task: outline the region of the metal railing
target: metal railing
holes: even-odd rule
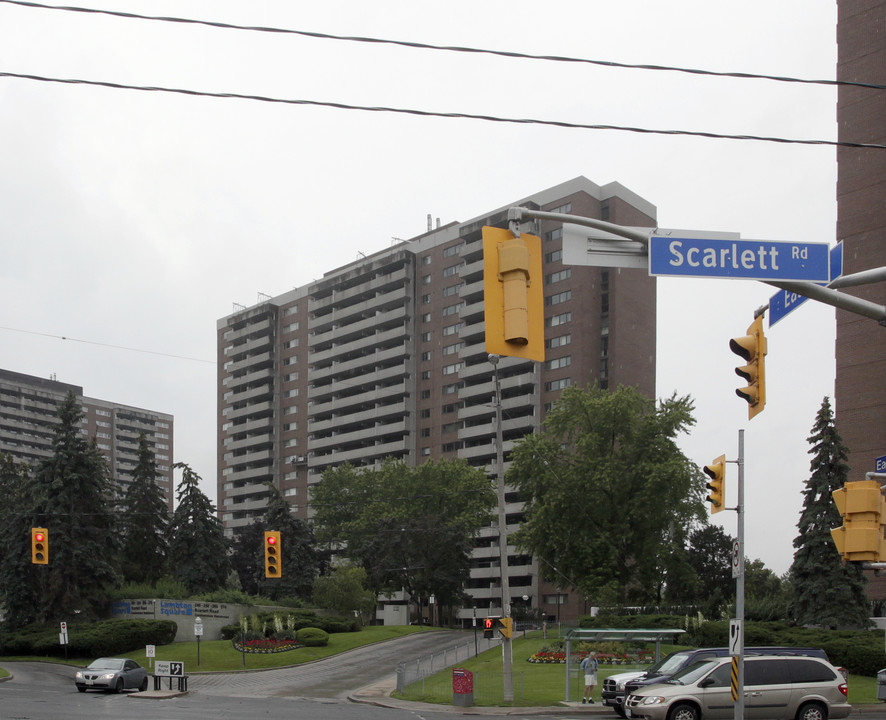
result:
[[[501,644],[501,638],[489,639],[479,638],[462,644],[446,648],[431,654],[425,655],[415,659],[399,663],[397,667],[397,691],[402,692],[406,686],[412,683],[466,660]]]

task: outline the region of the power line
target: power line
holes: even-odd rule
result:
[[[651,64],[633,64],[602,60],[553,55],[543,55],[461,46],[444,45],[360,36],[346,36],[310,31],[263,26],[251,26],[170,16],[152,16],[127,12],[72,6],[56,6],[22,0],[0,0],[0,2],[32,8],[112,16],[122,18],[206,26],[213,28],[279,34],[289,34],[318,39],[363,43],[392,45],[414,49],[489,55],[518,59],[538,60],[552,62],[588,64],[612,68],[675,72],[694,75],[746,79],[760,79],[779,82],[834,86],[850,86],[871,89],[886,89],[886,85],[851,81],[805,79],[793,77],[739,72],[720,72],[701,69]]]
[[[116,349],[155,355],[216,365],[216,361],[213,361],[161,352],[129,347],[113,344],[75,338],[66,336],[21,329],[3,326],[0,326],[0,330],[4,330],[46,337]]]
[[[591,124],[527,118],[513,118],[469,113],[443,112],[381,106],[366,106],[343,103],[302,99],[289,99],[238,93],[223,93],[157,86],[141,86],[112,82],[69,78],[67,79],[19,73],[0,72],[0,77],[6,77],[53,83],[94,86],[120,90],[130,90],[188,95],[188,96],[246,100],[270,103],[322,107],[344,110],[402,114],[425,117],[478,120],[501,123],[546,126],[574,129],[619,131],[645,134],[698,137],[717,139],[755,141],[788,144],[811,145],[886,150],[883,144],[842,141],[793,139],[771,136],[729,134],[699,131],[658,129],[604,124]],[[12,0],[0,0],[5,3]]]

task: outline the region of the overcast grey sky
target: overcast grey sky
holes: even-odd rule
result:
[[[743,238],[835,243],[835,148],[444,119],[0,78],[0,367],[84,386],[85,395],[175,414],[175,454],[204,478],[204,490],[215,500],[215,324],[238,303],[246,306],[314,280],[330,269],[425,231],[428,213],[445,223],[464,220],[580,174],[601,185],[616,180],[657,206],[661,227],[740,232]],[[828,140],[836,139],[836,90],[831,87],[613,68],[344,42],[28,8],[0,2],[0,72],[283,98],[586,123]],[[835,3],[802,0],[720,2],[454,1],[446,2],[328,0],[322,3],[211,0],[97,0],[88,7],[262,26],[613,61],[821,79],[836,75]],[[681,441],[688,456],[703,465],[722,453],[735,460],[738,428],[746,428],[746,554],[782,574],[790,565],[809,461],[807,437],[823,397],[834,393],[834,310],[810,302],[769,331],[768,406],[752,423],[734,391],[740,384],[727,340],[742,333],[775,289],[753,281],[659,280],[657,394],[691,394],[696,400],[697,428]],[[713,520],[735,535],[735,512],[721,512]],[[728,469],[728,504],[735,505],[735,465]]]

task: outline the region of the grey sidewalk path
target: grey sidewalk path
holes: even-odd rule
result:
[[[391,694],[396,688],[396,675],[394,674],[376,683],[364,687],[351,693],[348,698],[351,702],[421,712],[444,712],[468,715],[503,716],[552,715],[563,716],[592,716],[603,715],[616,718],[615,712],[609,708],[598,703],[591,705],[584,705],[579,702],[565,702],[555,706],[535,707],[482,707],[476,706],[466,707],[410,701],[392,698]]]

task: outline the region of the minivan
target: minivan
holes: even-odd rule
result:
[[[838,668],[819,658],[798,656],[756,656],[744,658],[744,717],[749,719],[784,720],[820,720],[846,718],[852,709],[847,700],[848,686]],[[731,688],[732,657],[722,657],[696,663],[677,673],[664,682],[647,686],[628,696],[624,709],[628,717],[649,720],[711,720],[733,718],[735,709]]]

